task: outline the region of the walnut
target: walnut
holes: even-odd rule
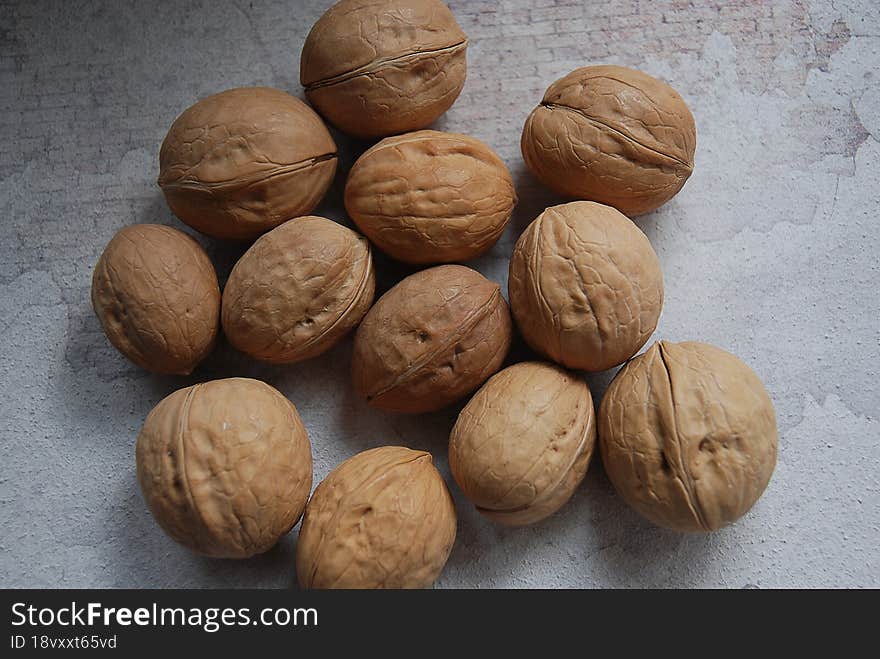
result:
[[[110,342],[134,364],[149,371],[167,374],[188,374],[212,351],[219,329],[220,293],[216,273],[209,258],[195,240],[181,231],[162,225],[140,224],[123,228],[110,241],[96,264],[92,279],[91,298],[94,310]]]
[[[318,355],[328,350],[359,324],[372,303],[375,289],[375,279],[370,249],[366,240],[347,228],[325,218],[308,216],[289,221],[259,238],[233,268],[223,293],[222,322],[225,335],[233,346],[257,359],[278,363],[298,362]]]
[[[445,265],[424,270],[406,278],[380,298],[364,319],[356,334],[352,362],[352,373],[355,390],[374,407],[392,412],[415,413],[437,410],[472,392],[500,367],[510,347],[512,331],[508,308],[497,285],[465,266]]]
[[[303,102],[277,89],[254,87],[227,90],[201,100],[181,114],[173,123],[161,147],[159,184],[171,209],[182,221],[201,232],[219,239],[250,240],[291,218],[309,213],[323,198],[333,179],[337,164],[336,146],[320,117]]]
[[[326,119],[344,132],[360,138],[372,138],[401,133],[426,127],[448,110],[460,93],[465,81],[467,39],[447,6],[439,0],[342,0],[330,8],[314,25],[303,46],[300,63],[300,79],[308,99]]]
[[[778,439],[774,407],[761,381],[748,366],[730,353],[700,342],[672,343],[661,341],[628,363],[616,376],[602,400],[599,412],[599,438],[605,470],[620,495],[643,516],[658,525],[681,531],[712,531],[728,525],[748,512],[764,491],[775,467]]]
[[[581,201],[550,207],[532,222],[516,243],[510,264],[509,288],[512,311],[523,337],[532,348],[553,360],[570,368],[597,371],[608,369],[623,362],[637,352],[652,334],[658,322],[663,300],[662,274],[657,256],[643,232],[625,216],[611,207]]]
[[[492,376],[461,411],[450,437],[449,460],[453,476],[461,489],[483,515],[495,521],[512,525],[529,524],[548,517],[564,505],[584,478],[594,449],[596,432],[592,396],[586,383],[556,366],[538,362],[526,362],[513,365]]]
[[[307,507],[297,544],[296,567],[299,584],[305,588],[389,588],[425,588],[434,583],[445,565],[455,540],[457,519],[453,502],[444,480],[432,463],[431,454],[402,447],[386,446],[362,452],[340,464],[318,486]]]
[[[161,401],[149,414],[136,443],[137,474],[146,502],[156,520],[172,539],[198,553],[214,557],[245,558],[267,551],[297,523],[305,507],[312,484],[312,459],[308,436],[295,406],[273,387],[257,380],[235,378],[212,381],[178,390]]]
[[[513,181],[503,161],[482,141],[463,135],[426,130],[384,139],[361,156],[350,172],[345,190],[345,203],[348,213],[363,232],[376,246],[394,258],[412,264],[445,263],[472,259],[492,247],[504,231],[516,202]]]
[[[538,179],[560,194],[610,205],[632,217],[656,209],[677,194],[693,171],[696,142],[696,130],[693,116],[681,96],[667,84],[639,71],[617,66],[591,66],[577,69],[551,85],[546,92],[541,103],[528,117],[522,134],[521,147],[526,164]]]

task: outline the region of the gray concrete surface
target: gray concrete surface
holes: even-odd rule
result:
[[[450,4],[470,38],[468,82],[458,102],[437,126],[481,137],[496,149],[513,171],[522,201],[502,241],[474,266],[506,284],[508,255],[518,234],[539,211],[558,200],[528,177],[517,148],[522,123],[549,83],[580,64],[606,62],[636,66],[670,81],[689,101],[699,126],[695,173],[679,197],[639,222],[662,258],[667,300],[657,337],[706,340],[738,354],[762,376],[776,404],[781,435],[778,468],[764,497],[740,523],[712,535],[684,536],[651,527],[616,498],[598,463],[565,510],[537,526],[513,531],[482,520],[453,487],[461,515],[458,542],[437,587],[759,587],[880,586],[880,396],[877,385],[880,356],[880,231],[880,5],[872,0],[680,1],[451,0]],[[158,146],[174,116],[198,98],[232,86],[265,84],[298,93],[298,53],[307,31],[329,2],[100,2],[0,2],[0,424],[0,587],[285,587],[294,584],[295,532],[267,555],[242,563],[193,557],[164,536],[148,514],[134,478],[133,443],[146,413],[168,392],[198,380],[231,375],[260,377],[278,387],[298,405],[314,445],[316,483],[339,461],[366,447],[395,442],[430,450],[447,476],[445,442],[457,409],[418,418],[393,417],[369,409],[353,396],[347,376],[350,342],[311,362],[287,368],[259,366],[224,345],[190,379],[149,376],[128,363],[108,345],[88,304],[90,273],[99,253],[116,230],[132,222],[159,222],[178,226],[156,186]],[[366,145],[339,138],[344,166],[321,212],[347,223],[339,199],[346,169]],[[224,278],[241,250],[202,239]],[[386,287],[405,271],[383,260],[382,281]],[[610,377],[606,374],[588,378],[598,399]]]

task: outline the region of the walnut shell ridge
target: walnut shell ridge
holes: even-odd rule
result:
[[[449,460],[453,476],[461,489],[481,514],[495,521],[510,525],[531,524],[552,515],[568,501],[586,474],[595,445],[596,429],[591,393],[586,383],[555,365],[538,362],[522,362],[498,372],[487,381],[462,410],[450,435]]]
[[[613,208],[592,202],[579,201],[548,208],[531,223],[517,241],[511,258],[508,283],[512,313],[525,340],[534,350],[569,368],[596,371],[606,370],[625,361],[641,348],[656,328],[663,302],[662,274],[657,256],[643,232],[625,216]]]
[[[185,111],[174,121],[161,147],[159,184],[172,211],[184,222],[200,232],[218,239],[250,240],[291,218],[307,214],[318,205],[332,182],[337,166],[336,145],[319,116],[305,103],[279,90],[265,87],[249,87],[228,90],[202,99]]]
[[[372,303],[375,289],[375,277],[370,248],[366,239],[336,222],[318,216],[306,216],[291,220],[260,237],[234,266],[223,292],[222,323],[225,335],[233,346],[254,358],[275,363],[293,363],[314,357],[328,350],[358,325]]]
[[[136,455],[138,479],[145,499],[156,521],[171,538],[195,552],[213,557],[245,558],[267,551],[297,523],[305,507],[312,484],[312,462],[309,438],[294,405],[274,388],[260,381],[243,378],[229,378],[199,384],[176,391],[161,401],[149,414],[137,441]]]
[[[372,406],[387,411],[406,413],[417,413],[438,410],[472,392],[500,367],[510,347],[513,334],[509,312],[498,285],[470,268],[457,265],[444,265],[417,272],[403,280],[381,297],[365,317],[356,334],[352,359],[352,378],[356,392]]]
[[[384,139],[363,154],[356,162],[349,175],[345,189],[345,205],[348,213],[364,234],[380,249],[394,258],[412,264],[445,263],[470,260],[495,245],[507,225],[516,202],[513,180],[503,161],[483,142],[468,136],[429,130],[424,130]]]
[[[402,133],[426,127],[448,110],[457,98],[465,82],[467,39],[447,6],[439,0],[342,0],[331,7],[314,25],[304,43],[300,61],[300,80],[308,99],[327,120],[344,132],[360,138],[373,138]]]
[[[298,582],[304,588],[392,589],[428,587],[434,583],[447,561],[455,540],[457,519],[453,501],[444,480],[433,464],[429,453],[396,446],[385,446],[360,453],[338,465],[317,487],[307,507],[297,544],[296,563]]]
[[[714,531],[735,521],[750,510],[768,485],[776,462],[778,438],[774,407],[760,379],[747,365],[731,354],[716,347],[698,342],[672,343],[660,341],[627,364],[610,384],[599,410],[599,439],[605,470],[617,491],[635,510],[655,524],[680,531]]]
[[[642,72],[618,66],[591,66],[577,69],[551,85],[525,123],[521,141],[522,154],[528,167],[539,180],[560,194],[610,205],[631,216],[647,213],[659,207],[679,192],[693,171],[696,145],[696,129],[693,117],[686,103],[672,87]]]
[[[189,374],[213,349],[219,329],[220,293],[216,272],[209,258],[196,241],[184,233],[170,227],[152,224],[139,224],[123,228],[110,241],[95,266],[91,288],[92,305],[106,335],[114,347],[137,366],[152,372],[183,375]]]

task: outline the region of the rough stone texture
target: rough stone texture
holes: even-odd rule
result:
[[[506,283],[507,259],[518,234],[544,207],[562,201],[528,176],[519,153],[519,128],[550,82],[584,63],[614,63],[641,68],[678,88],[695,114],[699,139],[694,174],[680,194],[658,211],[639,219],[662,260],[667,296],[656,338],[707,341],[732,352],[754,367],[775,402],[780,430],[779,462],[766,494],[743,520],[713,535],[681,535],[651,526],[615,496],[597,461],[566,508],[537,526],[507,530],[482,519],[452,484],[460,515],[458,540],[437,586],[880,586],[880,423],[878,407],[880,236],[875,195],[880,183],[880,4],[870,1],[641,1],[583,2],[449,0],[470,41],[468,79],[460,99],[434,128],[472,134],[494,148],[511,168],[521,201],[502,240],[472,265],[489,277]],[[171,390],[207,378],[237,375],[263,378],[286,393],[299,408],[314,445],[316,484],[339,462],[365,448],[390,443],[430,450],[447,478],[446,439],[458,409],[409,418],[386,415],[357,400],[349,382],[350,339],[316,360],[290,367],[261,366],[223,344],[190,378],[152,376],[127,363],[106,341],[88,303],[90,272],[104,245],[122,225],[157,221],[182,228],[168,211],[157,185],[159,143],[176,115],[198,98],[232,86],[270,84],[300,95],[297,59],[305,34],[329,2],[246,2],[3,2],[0,35],[0,200],[5,228],[0,253],[0,586],[288,586],[294,584],[293,551],[296,532],[265,556],[240,563],[199,558],[178,547],[155,526],[137,488],[133,458],[135,437],[148,411]],[[338,139],[342,170],[317,213],[344,220],[340,198],[344,174],[368,144]],[[201,238],[224,278],[243,248],[218,245]],[[381,291],[410,271],[376,258]],[[597,402],[611,374],[588,378]]]

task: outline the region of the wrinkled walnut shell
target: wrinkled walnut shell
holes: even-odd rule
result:
[[[185,223],[204,234],[220,239],[251,240],[289,219],[309,213],[323,198],[333,179],[337,165],[336,146],[320,117],[305,103],[277,89],[254,87],[227,90],[201,100],[181,114],[173,123],[161,147],[159,184],[172,211]]]
[[[308,436],[294,405],[273,387],[253,379],[233,378],[212,381],[178,390],[161,401],[149,414],[137,441],[136,452],[138,477],[144,497],[157,522],[171,538],[195,552],[213,557],[245,558],[267,551],[297,523],[305,507],[312,484],[312,459]]]
[[[93,308],[110,342],[134,364],[149,371],[167,374],[189,374],[212,350],[219,330],[220,292],[216,273],[209,258],[195,240],[181,231],[162,225],[140,224],[122,228],[110,242],[96,264],[92,279],[91,296]]]
[[[713,346],[698,342],[672,343],[661,341],[625,365],[609,386],[599,410],[599,438],[605,470],[617,491],[631,506],[653,523],[679,531],[712,531],[732,523],[750,510],[767,486],[775,466],[778,440],[774,407],[760,379],[748,366],[731,354]]]
[[[547,90],[541,103],[528,117],[522,134],[521,149],[527,166],[538,179],[560,194],[610,205],[631,217],[655,210],[677,194],[693,171],[696,142],[696,130],[693,116],[681,96],[667,84],[639,71],[617,66],[592,66],[579,68],[551,85]]]
[[[432,463],[431,454],[400,447],[386,446],[359,453],[336,467],[316,489],[306,510],[297,545],[296,566],[300,587],[317,589],[334,588],[365,589],[424,588],[432,585],[443,569],[454,544],[457,520],[453,502],[444,480]]]
[[[380,298],[364,319],[356,334],[352,362],[352,376],[356,392],[373,406],[382,410],[405,413],[417,413],[437,410],[472,392],[500,367],[509,349],[512,337],[510,314],[497,283],[489,281],[476,271],[457,265],[444,265],[424,270],[406,278]]]
[[[255,358],[276,363],[293,363],[314,357],[328,350],[359,324],[372,303],[375,289],[375,279],[370,249],[366,239],[338,223],[317,216],[306,216],[289,221],[259,238],[235,265],[223,292],[222,321],[224,333],[234,347]]]
[[[308,99],[325,118],[345,133],[362,138],[373,138],[402,133],[426,127],[448,110],[457,98],[465,82],[467,39],[447,6],[439,0],[342,0],[329,9],[314,25],[303,46],[300,63],[300,79]]]
[[[536,351],[569,368],[596,371],[606,370],[625,361],[641,348],[656,328],[663,302],[662,276],[659,261],[646,236],[637,226],[614,208],[581,200],[549,208],[530,224],[517,242],[510,262],[509,287],[511,307],[519,329],[527,343]]]
[[[537,362],[525,362],[513,365],[492,376],[462,410],[451,433],[449,451],[450,466],[456,482],[480,513],[493,520],[507,525],[522,525],[536,522],[554,513],[568,501],[585,476],[595,444],[596,429],[591,393],[586,383],[554,365]]]
[[[380,249],[394,258],[412,264],[446,263],[469,260],[491,248],[504,231],[516,201],[513,181],[503,161],[482,141],[463,135],[426,130],[384,139],[361,156],[350,171],[345,190],[345,206],[349,214],[364,234]]]

